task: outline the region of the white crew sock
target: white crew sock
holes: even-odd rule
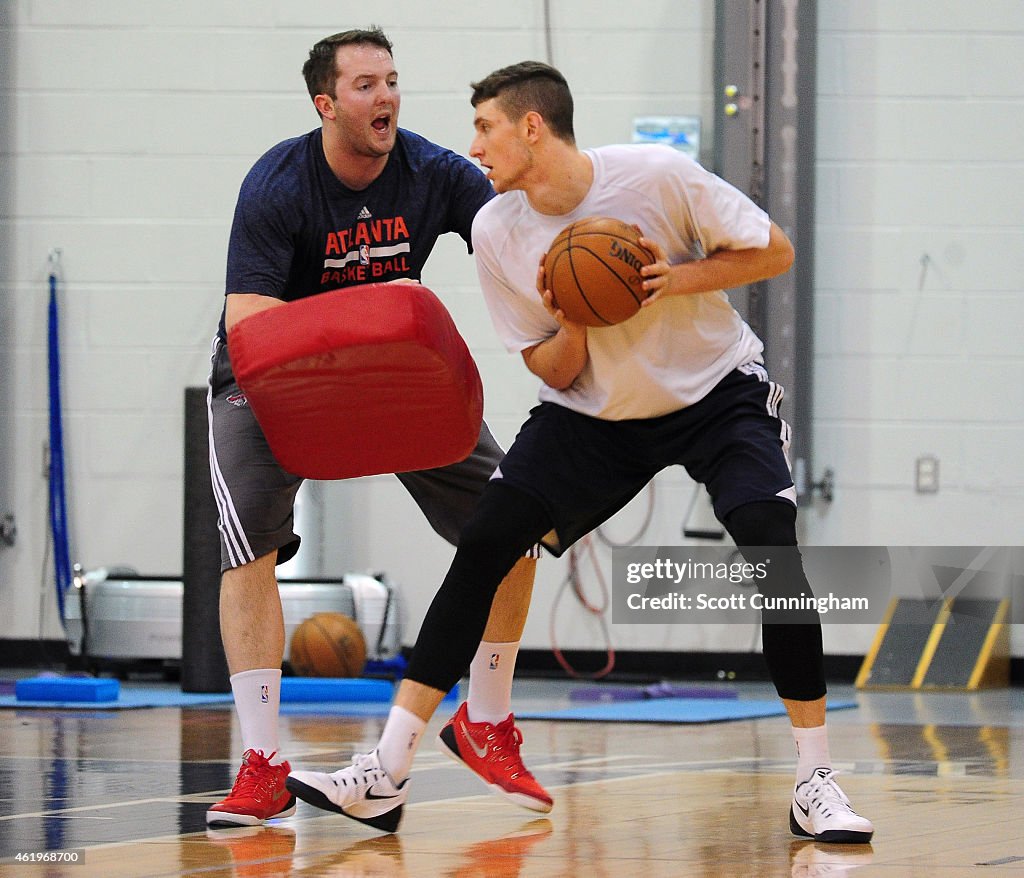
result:
[[[411,712],[399,706],[391,706],[382,735],[376,749],[380,763],[391,776],[395,783],[399,784],[408,777],[419,742],[426,727],[426,722]]]
[[[241,730],[243,752],[247,750],[262,751],[268,759],[280,749],[278,731],[281,677],[281,668],[271,669],[255,669],[234,674],[230,678],[235,707]],[[272,760],[274,765],[283,761],[279,755]]]
[[[810,728],[803,728],[791,727],[798,754],[798,760],[796,772],[797,783],[807,780],[815,769],[819,767],[831,768],[832,764],[829,749],[827,726],[823,724],[822,726]]]
[[[481,641],[470,667],[469,690],[467,700],[467,710],[470,721],[496,724],[505,720],[511,712],[511,690],[517,656],[520,645],[518,641],[500,643]]]

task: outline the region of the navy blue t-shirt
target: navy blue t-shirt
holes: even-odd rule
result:
[[[349,190],[332,172],[323,153],[321,128],[276,145],[257,161],[242,184],[234,216],[228,250],[226,293],[257,293],[289,301],[344,287],[407,278],[419,280],[425,263],[438,237],[447,232],[459,233],[471,251],[471,226],[478,209],[496,194],[483,173],[467,159],[402,128],[382,174],[363,191]],[[223,311],[218,334],[226,341]]]

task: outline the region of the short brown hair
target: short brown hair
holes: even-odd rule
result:
[[[379,27],[373,26],[367,29],[354,29],[342,32],[326,37],[315,44],[309,52],[309,56],[301,69],[311,100],[319,94],[330,94],[333,98],[337,73],[335,62],[337,48],[347,45],[375,45],[392,54],[392,43]]]
[[[524,61],[495,71],[479,82],[471,83],[473,90],[471,102],[474,107],[487,100],[496,99],[501,108],[511,120],[517,121],[530,111],[538,112],[556,136],[569,143],[575,143],[573,124],[573,99],[566,79],[557,69],[545,63],[534,61]]]

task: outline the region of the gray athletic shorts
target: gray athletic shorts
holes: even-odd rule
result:
[[[218,339],[214,340],[208,404],[211,478],[218,508],[222,556],[221,571],[237,567],[277,550],[277,564],[287,562],[298,550],[301,538],[294,533],[293,506],[302,479],[279,467],[244,395],[233,376],[226,346]],[[477,446],[466,460],[437,469],[395,474],[412,496],[435,531],[452,545],[457,545],[460,532],[472,512],[483,489],[505,454],[483,423]]]

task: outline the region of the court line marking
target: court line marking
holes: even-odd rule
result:
[[[739,757],[720,759],[652,762],[641,754],[612,754],[601,756],[540,764],[533,768],[537,771],[592,769],[603,765],[615,772],[632,772],[628,775],[613,776],[548,785],[548,789],[560,789],[627,780],[668,776],[674,774],[698,774],[731,771],[741,774],[777,776],[791,773],[795,765],[794,761]],[[204,805],[209,797],[222,795],[226,790],[202,790],[178,796],[127,800],[0,816],[0,822],[29,818],[69,816],[88,811],[98,811],[160,803]],[[918,776],[884,772],[854,773],[857,766],[864,762],[836,762],[834,768],[850,777],[885,777]],[[438,764],[413,766],[412,773],[422,773],[439,769],[460,770],[459,766],[437,754]],[[413,803],[406,807],[493,797],[489,792],[458,797],[434,799]],[[943,779],[975,781],[987,779],[971,775],[945,775]],[[916,764],[936,767],[936,762],[923,760]],[[897,760],[893,764],[911,764],[906,760]],[[890,764],[884,761],[873,760],[872,764]],[[98,816],[94,819],[115,819]],[[323,752],[338,752],[334,749]],[[428,752],[424,756],[436,755]]]
[[[84,805],[67,808],[0,816],[0,823],[25,818],[56,817],[90,811],[97,811],[159,803],[180,804],[205,804],[195,798],[219,794],[220,791],[199,791],[174,797],[155,797],[138,800],[133,799],[92,805]],[[641,755],[627,756],[595,757],[579,760],[551,764],[551,768],[571,768],[578,765],[585,767],[590,764],[612,760],[643,759]],[[551,787],[557,789],[638,778],[635,773],[627,777],[600,778],[596,779],[555,785]],[[408,806],[467,800],[479,798],[491,799],[493,794],[480,793],[460,797],[432,799],[426,802],[418,802]],[[644,773],[641,777],[654,777],[678,773],[687,773],[678,770]],[[430,770],[434,767],[423,766],[413,769],[415,773]],[[450,763],[439,766],[456,770],[460,767]],[[633,766],[622,766],[622,770],[632,770]],[[716,763],[722,760],[712,760],[708,762]],[[665,763],[667,767],[674,763]],[[549,766],[542,766],[546,771]]]
[[[562,784],[550,785],[548,789],[559,789],[636,781],[645,781],[651,778],[702,773],[697,771],[685,771],[676,770],[646,773],[640,776],[636,775],[602,778]],[[494,794],[484,792],[476,794],[447,798],[439,798],[409,803],[404,807],[418,811],[443,806],[477,803],[496,803]],[[107,842],[86,846],[90,851],[167,841],[179,841],[184,839],[209,837],[204,829],[193,833],[168,834],[146,838]],[[290,822],[273,823],[269,825],[281,829],[294,829],[296,825],[315,821],[341,819],[341,815],[324,812]],[[158,798],[121,803],[120,806],[158,802],[178,803],[187,802],[188,797]],[[17,816],[60,816],[56,813],[41,812]],[[599,760],[635,758],[626,756],[599,757]],[[758,776],[758,771],[736,773]],[[729,762],[734,760],[708,760],[714,763]],[[93,807],[118,807],[117,804]],[[11,817],[0,817],[1,821],[15,818]],[[68,810],[85,810],[87,806]],[[592,763],[595,758],[580,761]]]

